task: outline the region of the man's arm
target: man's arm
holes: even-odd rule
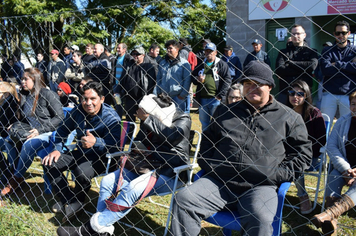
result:
[[[191,83],[191,67],[189,63],[187,62],[185,63],[183,63],[183,65],[182,82],[181,87],[182,85],[183,90],[179,95],[182,99],[186,98],[188,96]]]
[[[222,100],[223,101],[225,100],[226,94],[230,86],[231,86],[232,80],[230,73],[230,71],[227,63],[222,61],[220,61],[221,65],[221,68],[217,68],[219,69],[218,74],[221,80],[219,83],[219,86],[216,97]]]

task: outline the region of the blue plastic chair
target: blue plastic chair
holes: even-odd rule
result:
[[[214,214],[208,218],[204,220],[212,224],[219,226],[223,228],[223,235],[227,236],[231,236],[232,230],[241,231],[241,226],[239,218],[239,215],[237,211],[229,211],[221,211]],[[291,184],[290,182],[282,183],[278,190],[278,204],[277,211],[272,224],[273,228],[273,236],[277,236],[281,235],[282,219],[283,207],[286,194]],[[195,175],[194,180],[199,179],[203,175],[205,171],[201,170]]]

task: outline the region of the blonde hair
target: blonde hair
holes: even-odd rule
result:
[[[15,98],[18,103],[19,101],[19,96],[16,89],[15,84],[17,83],[12,83],[1,81],[0,84],[0,88],[9,93]]]

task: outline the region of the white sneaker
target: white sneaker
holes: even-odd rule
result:
[[[64,207],[63,203],[59,202],[55,203],[52,207],[52,211],[55,213],[62,212],[64,211]]]

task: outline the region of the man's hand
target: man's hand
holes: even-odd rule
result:
[[[83,136],[81,139],[82,147],[87,149],[93,147],[96,142],[96,138],[91,134],[89,130],[86,131],[86,136]]]
[[[42,161],[42,164],[47,166],[48,164],[48,166],[52,165],[53,162],[57,162],[61,154],[58,150],[56,150],[50,153],[46,156],[44,158]]]
[[[342,175],[347,186],[351,186],[355,180],[356,174],[356,169],[350,169],[342,173]]]
[[[137,108],[139,109],[135,112],[137,113],[133,115],[137,117],[141,120],[144,121],[149,117],[149,114],[145,112],[142,108]]]
[[[32,133],[28,136],[27,135],[27,139],[29,139],[35,137],[39,135],[39,133],[37,129],[33,129],[28,132]]]
[[[197,80],[201,83],[204,83],[205,81],[205,74],[199,74],[197,78],[199,79]]]

